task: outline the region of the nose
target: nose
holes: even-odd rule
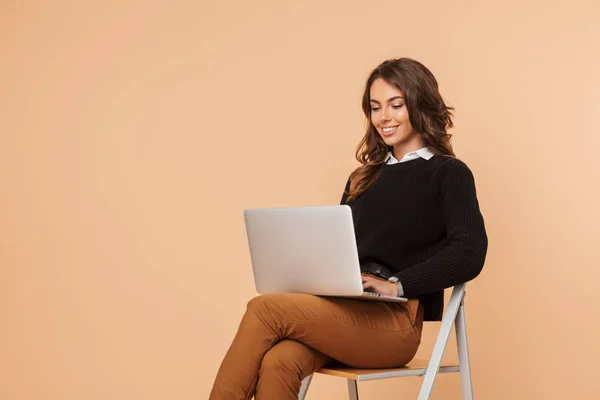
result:
[[[384,121],[389,121],[391,118],[390,119],[389,108],[387,107],[382,107],[381,114],[381,120]]]

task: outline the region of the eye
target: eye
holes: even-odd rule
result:
[[[371,111],[373,112],[378,110],[381,108],[377,107],[371,107]]]
[[[398,109],[404,106],[404,104],[399,104],[401,105],[393,105],[392,108],[397,109]]]

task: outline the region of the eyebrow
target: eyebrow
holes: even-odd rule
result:
[[[391,98],[387,100],[388,103],[394,100],[400,99],[404,99],[403,98],[402,96],[396,96]],[[370,102],[374,102],[375,103],[380,104],[379,101],[371,99]]]

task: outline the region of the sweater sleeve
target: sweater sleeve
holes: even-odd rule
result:
[[[472,280],[480,273],[483,267],[487,251],[488,240],[476,193],[475,182],[471,171],[463,162],[455,159],[450,162],[442,173],[440,190],[446,231],[446,246],[427,260],[394,274],[402,285],[405,297],[414,297],[424,294],[439,291],[452,286]]]

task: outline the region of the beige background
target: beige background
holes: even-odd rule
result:
[[[455,149],[474,172],[491,242],[483,274],[468,287],[467,311],[475,394],[480,400],[599,398],[599,310],[600,147],[600,3],[593,1],[376,1],[227,1],[223,2],[125,1],[3,1],[0,9],[0,400],[204,399],[248,299],[255,295],[242,215],[246,207],[338,204],[346,178],[356,164],[352,153],[364,130],[359,98],[369,71],[386,58],[409,56],[424,62],[437,76],[445,99],[456,108]],[[363,398],[415,398],[420,378],[360,383]],[[310,399],[344,399],[345,381],[319,376],[314,381]],[[445,375],[436,384],[434,399],[459,399],[459,376]],[[427,326],[420,357],[431,349],[437,324]]]

